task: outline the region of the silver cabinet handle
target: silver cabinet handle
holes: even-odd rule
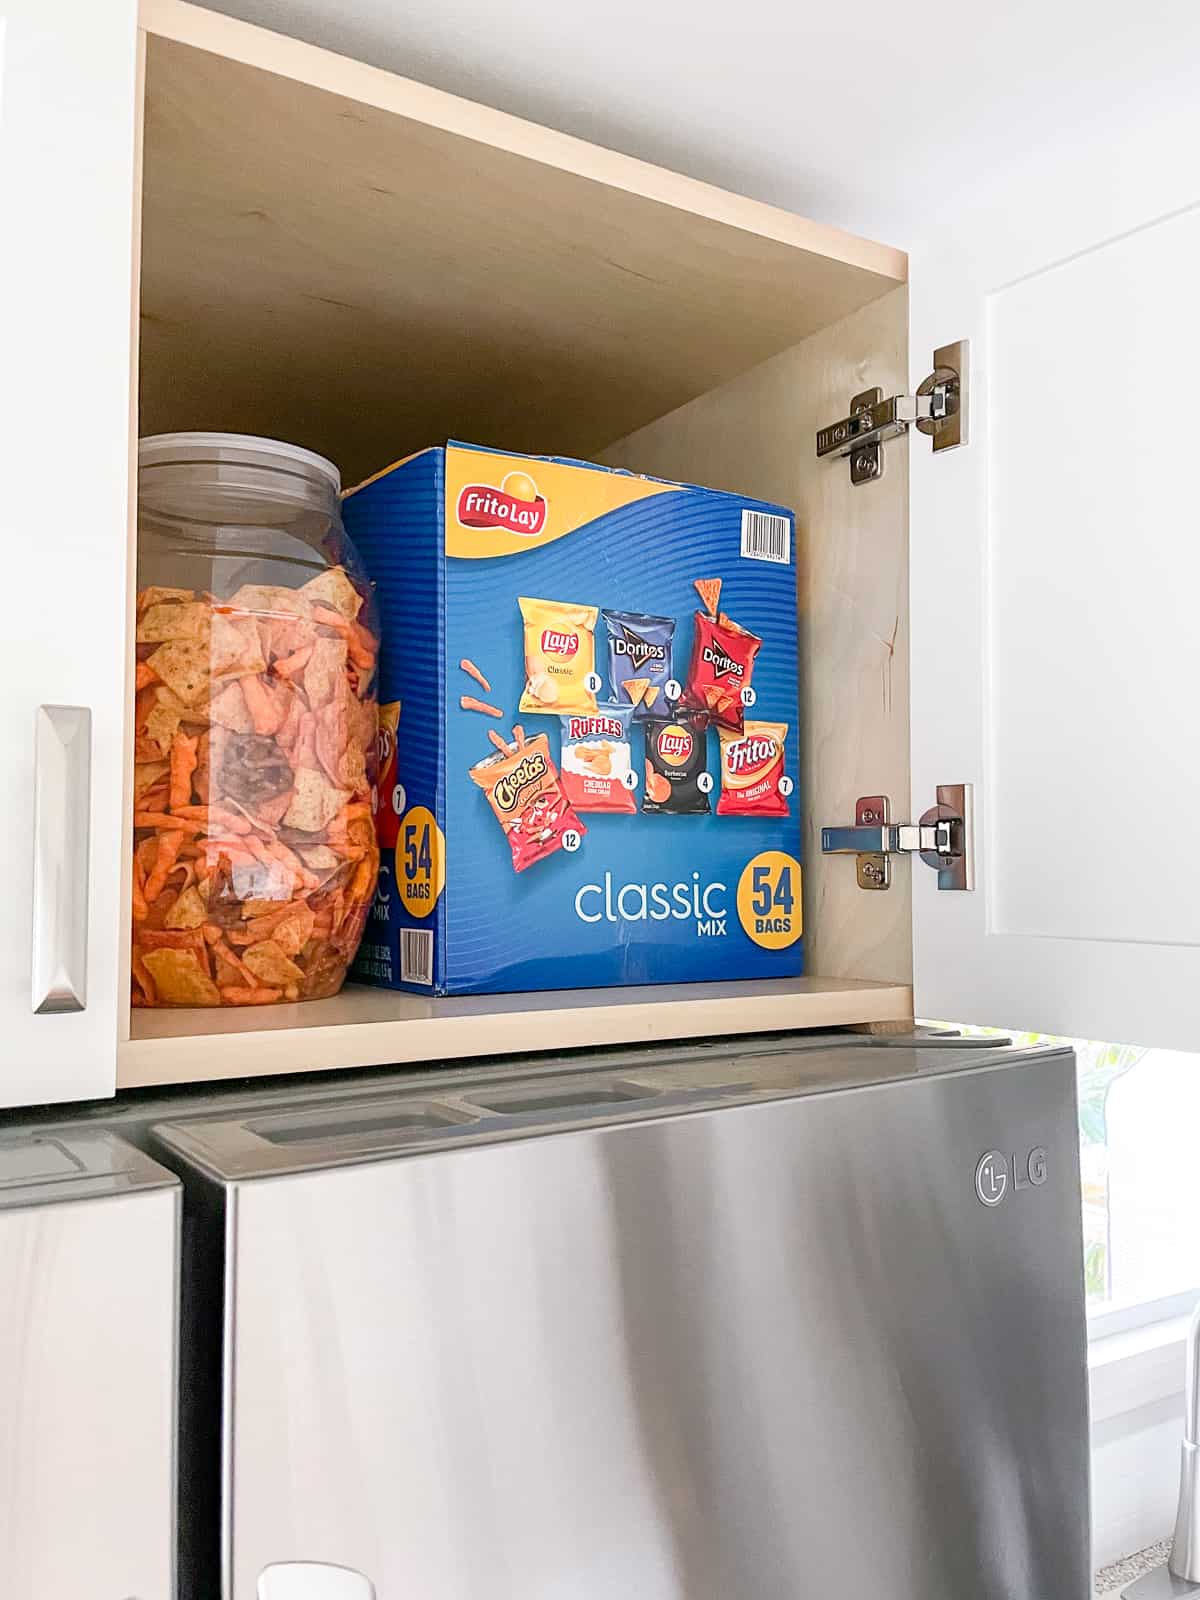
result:
[[[77,1012],[86,1009],[91,777],[91,710],[84,707],[42,705],[37,709],[35,731],[32,990],[32,1006],[35,1013]]]

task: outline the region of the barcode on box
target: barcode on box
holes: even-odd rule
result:
[[[433,932],[428,930],[400,929],[401,981],[433,985]]]
[[[741,557],[767,561],[790,565],[790,519],[782,515],[743,509],[741,516]]]

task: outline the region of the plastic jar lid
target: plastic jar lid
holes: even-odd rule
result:
[[[251,462],[248,458],[274,457],[282,467],[286,463],[318,473],[331,484],[336,494],[341,491],[341,473],[336,465],[316,452],[271,438],[220,432],[174,432],[144,437],[139,440],[139,468],[178,464],[207,459],[265,465],[264,461]]]

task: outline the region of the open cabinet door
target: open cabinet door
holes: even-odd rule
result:
[[[121,996],[124,737],[126,717],[131,331],[137,112],[137,0],[0,0],[0,460],[0,579],[3,585],[3,624],[0,628],[0,1107],[95,1097],[113,1093]]]
[[[912,801],[917,814],[934,802],[937,784],[974,784],[977,852],[975,892],[939,892],[936,874],[913,862],[916,1009],[919,1016],[1177,1048],[1200,1049],[1200,853],[1191,834],[1200,788],[1200,625],[1200,521],[1189,410],[1200,359],[1200,114],[1153,83],[1130,84],[1144,123],[1114,107],[1108,126],[1081,130],[1076,146],[1048,151],[944,210],[911,255],[911,381],[930,372],[934,347],[970,340],[970,439],[965,448],[935,453],[921,436],[911,437]]]

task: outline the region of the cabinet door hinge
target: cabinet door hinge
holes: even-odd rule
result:
[[[850,457],[851,483],[855,485],[878,480],[883,474],[884,462],[882,442],[907,433],[911,425],[932,438],[934,452],[968,443],[968,407],[969,343],[965,340],[934,350],[934,371],[920,384],[915,395],[897,395],[885,398],[879,386],[852,397],[850,415],[816,433],[817,456]]]
[[[855,823],[852,827],[827,827],[822,830],[823,853],[854,853],[857,858],[857,879],[860,889],[885,890],[891,886],[891,858],[898,853],[919,854],[922,860],[937,871],[939,890],[971,890],[974,884],[973,785],[961,784],[937,786],[937,804],[925,811],[918,824],[892,824],[890,817],[890,803],[887,796],[860,797],[856,804]]]

